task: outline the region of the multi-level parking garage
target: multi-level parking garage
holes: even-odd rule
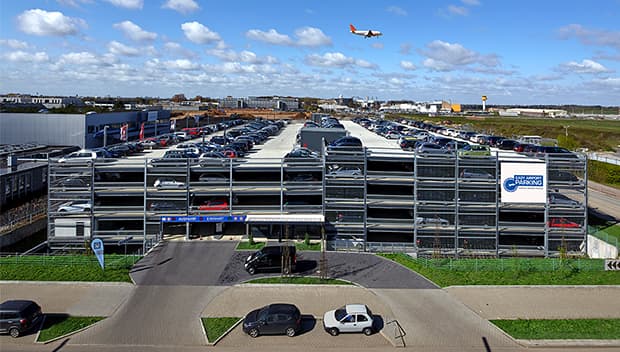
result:
[[[169,234],[183,235],[189,239],[222,234],[263,236],[271,238],[303,238],[307,232],[314,239],[325,233],[329,249],[404,250],[426,254],[554,255],[561,251],[576,252],[583,250],[587,217],[586,159],[551,155],[536,157],[496,151],[489,157],[467,158],[454,155],[421,155],[400,150],[395,142],[374,134],[350,121],[342,121],[349,133],[363,140],[364,148],[359,150],[325,150],[322,157],[314,159],[283,159],[293,146],[300,123],[292,123],[245,158],[203,161],[196,159],[176,159],[164,162],[157,158],[163,153],[158,149],[138,158],[133,157],[106,162],[63,164],[51,161],[49,167],[49,241],[54,246],[83,243],[86,239],[98,237],[111,244],[126,239],[149,247]],[[534,188],[531,199],[515,200],[501,188],[509,170],[515,170],[521,189]],[[63,179],[81,179],[70,187]],[[533,180],[535,188],[526,183],[526,176]],[[161,187],[161,180],[167,180],[167,187]]]

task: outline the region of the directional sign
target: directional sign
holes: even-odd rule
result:
[[[180,223],[193,222],[219,223],[226,222],[246,222],[246,215],[236,215],[234,216],[164,216],[160,218],[161,222]]]
[[[620,271],[620,260],[605,260],[605,270],[608,271]]]

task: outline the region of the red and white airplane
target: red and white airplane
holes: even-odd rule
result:
[[[367,38],[380,36],[383,34],[379,31],[367,30],[357,30],[351,23],[350,25],[350,31],[352,34],[359,35],[363,36]]]

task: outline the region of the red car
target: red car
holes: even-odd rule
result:
[[[570,228],[579,228],[580,226],[579,224],[571,221],[565,218],[561,217],[562,218],[551,218],[549,222],[548,220],[548,225],[549,227]]]
[[[229,206],[227,201],[223,199],[218,199],[214,200],[211,200],[204,203],[198,207],[199,210],[204,211],[206,211],[228,210]]]

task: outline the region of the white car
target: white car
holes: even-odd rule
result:
[[[157,179],[154,183],[154,187],[158,189],[180,189],[185,188],[185,183],[171,178],[159,178],[161,179]]]
[[[82,163],[87,162],[91,162],[98,158],[104,158],[105,156],[103,151],[80,150],[76,152],[71,153],[63,157],[58,160],[59,163],[65,163],[80,162]]]
[[[68,202],[63,204],[58,208],[58,212],[67,212],[71,213],[84,212],[90,212],[90,211],[92,207],[90,201],[75,201],[71,202]]]
[[[337,336],[340,332],[362,332],[368,336],[374,334],[374,318],[369,308],[362,304],[348,304],[343,307],[329,311],[324,314],[323,323],[325,331],[333,336]]]

